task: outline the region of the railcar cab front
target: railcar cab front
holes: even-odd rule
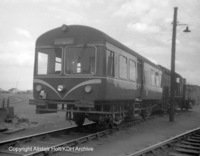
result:
[[[43,113],[56,112],[58,109],[58,104],[63,104],[62,108],[66,109],[66,103],[78,102],[74,104],[78,105],[80,101],[88,101],[86,102],[92,105],[97,97],[98,93],[98,85],[101,84],[101,80],[95,76],[100,74],[102,69],[101,67],[97,68],[97,52],[98,46],[93,40],[91,36],[95,33],[97,33],[95,29],[90,28],[82,26],[74,26],[68,27],[64,30],[65,24],[64,27],[58,28],[50,31],[42,35],[37,39],[36,44],[35,58],[34,77],[34,82],[33,86],[34,94],[34,100],[30,100],[30,104],[36,105],[36,113]],[[102,96],[98,96],[99,100]]]

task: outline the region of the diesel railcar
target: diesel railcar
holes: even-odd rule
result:
[[[87,26],[77,25],[65,25],[49,31],[41,35],[36,41],[35,54],[33,89],[34,91],[34,99],[30,100],[30,104],[36,105],[36,113],[50,113],[60,111],[66,111],[66,118],[74,121],[78,125],[82,125],[86,117],[87,118],[92,121],[107,124],[118,124],[127,119],[131,119],[141,114],[144,116],[161,106],[162,100],[162,88],[161,84],[162,76],[162,71],[160,67],[150,61],[99,30]]]

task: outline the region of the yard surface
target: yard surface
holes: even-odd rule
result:
[[[94,141],[85,145],[82,146],[87,147],[92,147],[94,148],[94,152],[83,152],[79,154],[81,155],[86,156],[94,156],[92,155],[99,156],[103,155],[118,156],[124,156],[135,152],[138,151],[155,144],[168,139],[184,132],[200,127],[200,105],[198,105],[191,111],[178,113],[175,117],[175,122],[169,122],[169,118],[168,116],[158,117],[154,119],[150,120],[131,128],[128,128],[113,134],[113,135],[99,141]]]
[[[4,135],[0,133],[0,141],[23,136],[25,135],[29,135],[37,133],[43,132],[60,128],[63,128],[68,127],[75,124],[72,122],[71,124],[70,122],[65,120],[65,114],[64,112],[45,114],[36,114],[35,111],[35,106],[33,105],[29,105],[29,101],[28,100],[32,98],[32,95],[28,94],[12,94],[14,95],[8,94],[4,94],[0,95],[0,104],[3,98],[8,98],[9,96],[10,102],[10,106],[14,107],[14,111],[16,116],[20,119],[24,119],[27,121],[28,119],[28,122],[9,124],[0,122],[0,128],[6,127],[11,128],[21,128],[19,127],[25,128],[25,130],[13,133],[14,134],[5,135],[4,133]]]
[[[122,130],[102,139],[90,142],[85,144],[81,144],[80,147],[85,147],[94,148],[94,152],[79,152],[78,154],[83,156],[87,155],[90,156],[94,155],[99,156],[103,155],[118,156],[124,156],[142,149],[157,143],[175,136],[179,134],[195,128],[200,127],[200,105],[196,105],[193,109],[187,112],[181,112],[175,115],[175,122],[169,122],[169,117],[166,115],[149,120],[134,127]],[[31,98],[31,95],[16,95],[11,95],[11,106],[14,106],[15,114],[20,118],[28,119],[29,122],[13,124],[9,124],[1,123],[0,126],[2,127],[6,126],[11,127],[25,127],[26,129],[22,131],[16,132],[12,134],[6,135],[0,133],[0,141],[31,134],[52,130],[54,129],[68,127],[75,124],[69,122],[65,120],[65,114],[64,112],[49,114],[35,114],[35,106],[33,106],[28,104],[28,99]],[[67,152],[67,155],[77,155],[77,153]],[[0,95],[0,99],[4,96]]]

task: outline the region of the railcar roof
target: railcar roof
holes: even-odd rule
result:
[[[161,65],[157,65],[162,69],[163,72],[169,75],[171,74],[171,70],[170,70],[165,67]],[[181,75],[175,72],[175,75],[178,77],[183,78]]]
[[[45,33],[38,37],[36,44],[37,46],[48,45],[54,45],[54,42],[56,38],[75,38],[76,42],[76,44],[96,43],[101,43],[105,44],[107,42],[127,52],[128,53],[132,54],[137,57],[137,58],[154,66],[155,67],[160,69],[161,68],[149,60],[142,56],[136,52],[127,47],[118,41],[109,36],[103,32],[94,28],[86,26],[78,25],[69,25],[67,26],[65,25],[67,28],[66,32],[62,31],[61,27],[56,28]]]

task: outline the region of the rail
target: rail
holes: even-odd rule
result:
[[[197,128],[192,130],[191,130],[176,136],[164,141],[151,146],[137,152],[133,153],[127,156],[146,156],[150,155],[157,156],[163,155],[168,156],[192,156],[196,155],[199,156],[200,154],[200,127]]]
[[[131,126],[136,125],[142,122],[143,120],[139,119],[141,120],[137,120],[118,126],[111,129],[106,129],[102,130],[79,137],[74,139],[70,139],[69,141],[62,141],[61,143],[53,144],[53,146],[51,141],[51,144],[52,145],[47,148],[50,150],[45,149],[37,151],[30,151],[26,153],[22,154],[21,153],[17,153],[18,154],[26,156],[38,156],[36,155],[43,156],[50,156],[59,151],[53,150],[58,148],[67,146],[68,147],[73,147],[78,145],[95,139],[99,139],[99,138],[110,134],[116,131],[118,131],[126,127],[130,127]],[[56,137],[59,130],[61,132],[62,131],[66,133],[66,132],[79,127],[75,126],[71,126],[73,127],[57,130],[51,131],[34,135],[30,135],[25,137],[17,138],[1,142],[0,143],[0,156],[1,154],[1,153],[6,154],[12,155],[16,155],[16,153],[13,153],[8,151],[8,148],[11,146],[15,147],[15,146],[19,147],[17,146],[23,147],[23,144],[29,143],[32,141],[34,142],[36,139],[36,143],[38,139],[36,138],[44,138],[47,136],[49,136],[54,133],[54,137],[56,133]],[[87,124],[85,126],[89,126],[92,124]],[[49,144],[50,142],[49,140],[46,144]]]

